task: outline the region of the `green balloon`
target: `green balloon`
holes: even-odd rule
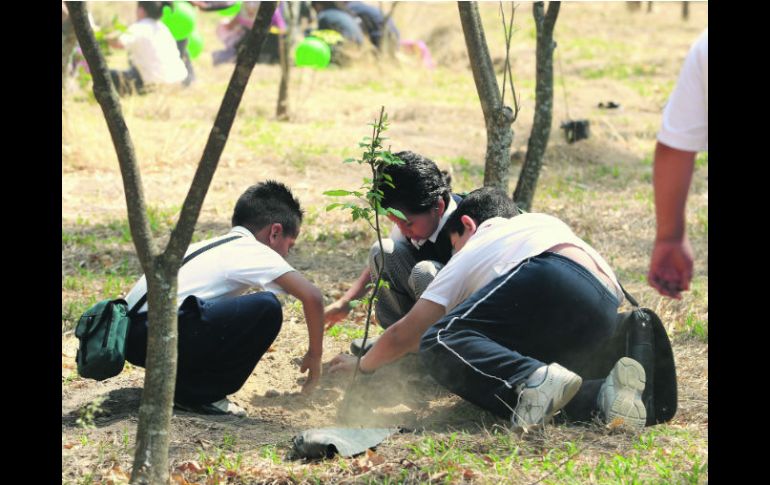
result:
[[[193,6],[187,2],[175,1],[173,4],[173,9],[167,6],[163,8],[161,20],[169,29],[176,41],[182,40],[188,37],[193,31],[195,27],[195,10]]]
[[[304,66],[317,68],[321,69],[325,68],[329,65],[331,57],[331,50],[328,44],[317,38],[313,37],[306,37],[300,42],[295,50],[295,64],[300,67]]]
[[[220,10],[218,11],[219,15],[224,16],[234,16],[238,14],[241,8],[242,2],[243,1],[237,1],[235,4],[225,9]]]
[[[202,52],[204,43],[199,31],[196,29],[190,35],[188,39],[187,49],[191,59],[197,58]]]

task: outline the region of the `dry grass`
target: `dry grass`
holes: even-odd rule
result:
[[[516,438],[505,432],[505,423],[411,376],[408,363],[383,371],[365,385],[367,423],[405,426],[418,431],[389,438],[373,456],[316,463],[291,463],[281,459],[292,435],[300,430],[340,423],[357,424],[356,416],[338,417],[347,382],[330,376],[313,397],[296,395],[302,378],[296,364],[306,344],[304,322],[296,302],[285,300],[286,325],[270,352],[235,398],[251,412],[248,420],[207,419],[181,414],[172,419],[172,458],[176,464],[193,458],[212,466],[209,476],[226,475],[238,453],[243,460],[228,483],[279,482],[525,482],[566,483],[634,481],[707,481],[708,443],[708,163],[699,164],[688,203],[689,229],[697,260],[693,289],[678,302],[660,297],[644,283],[654,230],[650,162],[660,113],[688,47],[707,23],[706,4],[692,4],[689,23],[678,19],[679,4],[656,3],[654,13],[628,13],[622,3],[565,3],[557,23],[556,38],[568,96],[568,112],[559,71],[554,102],[554,126],[533,209],[561,217],[608,259],[629,291],[660,315],[673,335],[680,382],[680,411],[672,422],[635,435],[600,427],[550,427],[545,435]],[[357,187],[363,175],[340,161],[357,153],[356,144],[383,104],[393,121],[389,135],[393,150],[409,149],[426,154],[443,167],[453,167],[456,191],[470,190],[481,184],[485,138],[483,122],[454,3],[403,3],[394,15],[404,38],[427,40],[439,67],[429,72],[407,55],[397,63],[362,63],[350,68],[319,71],[293,70],[290,87],[291,122],[277,122],[274,115],[279,75],[277,66],[256,66],[201,213],[196,239],[226,230],[234,200],[249,184],[272,177],[291,185],[308,214],[292,264],[321,288],[329,302],[341,294],[361,270],[370,238],[364,226],[350,223],[342,212],[325,212],[324,189]],[[88,92],[74,90],[63,103],[62,189],[63,481],[73,483],[121,482],[119,470],[129,470],[143,370],[131,368],[103,384],[78,379],[72,365],[76,342],[67,331],[84,307],[95,299],[128,291],[140,272],[126,228],[125,203],[116,157],[100,111]],[[185,195],[233,66],[212,66],[209,52],[220,47],[214,33],[218,15],[198,16],[206,47],[195,65],[198,82],[190,88],[121,100],[141,167],[146,196],[162,241]],[[534,104],[534,31],[529,3],[518,8],[511,58],[523,108],[515,125],[514,150],[525,150]],[[497,2],[481,4],[492,56],[499,63],[503,56],[503,37]],[[557,125],[569,116],[591,121],[591,139],[567,146]],[[79,429],[74,423],[80,409],[97,396],[109,396],[94,429]],[[96,3],[91,5],[100,24],[118,12],[127,23],[133,18],[133,3]],[[339,335],[325,337],[326,360],[345,348],[360,327],[349,321]],[[598,102],[619,101],[620,110],[599,110]],[[108,61],[114,66],[126,62],[120,51]],[[205,482],[205,475],[186,474],[191,481]],[[514,164],[511,191],[521,162]]]

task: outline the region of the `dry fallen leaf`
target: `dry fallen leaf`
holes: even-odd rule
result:
[[[76,443],[72,442],[71,442],[63,445],[63,448],[67,449],[71,449],[72,447],[76,445]]]
[[[379,455],[370,449],[366,449],[366,456],[368,461],[374,466],[379,465],[385,462],[385,458],[380,455]]]
[[[466,480],[471,480],[475,475],[473,471],[469,469],[464,469],[463,472],[463,478]]]
[[[617,417],[607,424],[608,429],[613,430],[615,430],[625,425],[625,422],[623,418],[619,417]]]
[[[170,478],[172,483],[176,484],[177,485],[190,485],[190,482],[187,481],[182,474],[177,472],[173,472]]]
[[[201,473],[203,469],[200,464],[196,461],[186,461],[176,466],[176,470],[180,472],[191,472],[196,474]]]

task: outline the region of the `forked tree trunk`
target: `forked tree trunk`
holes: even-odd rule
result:
[[[262,2],[244,48],[240,51],[234,71],[216,118],[190,188],[183,204],[179,219],[171,234],[167,247],[161,254],[151,236],[146,210],[140,174],[133,146],[105,60],[98,47],[88,20],[85,2],[67,2],[74,29],[92,74],[94,94],[103,112],[119,161],[126,199],[130,229],[140,262],[147,278],[148,294],[148,320],[153,323],[149,326],[145,381],[139,413],[136,446],[131,484],[166,484],[169,478],[168,453],[170,424],[177,366],[177,274],[184,254],[190,242],[202,204],[226,142],[246,86],[267,34],[268,26],[276,6],[276,2]]]
[[[513,194],[513,199],[518,206],[525,211],[530,211],[550,134],[552,122],[553,100],[553,54],[556,44],[553,40],[553,32],[560,6],[560,2],[549,2],[547,13],[544,13],[544,2],[534,2],[533,7],[533,14],[537,31],[536,54],[536,91],[535,112],[525,160],[520,173],[516,188]]]
[[[485,161],[484,186],[498,187],[507,192],[510,167],[510,149],[513,139],[512,125],[514,118],[513,110],[503,104],[493,65],[489,53],[481,20],[476,2],[459,1],[458,7],[467,49],[477,91],[480,99],[486,127],[487,143]]]

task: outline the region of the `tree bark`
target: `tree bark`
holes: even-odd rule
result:
[[[544,13],[544,2],[534,2],[533,7],[533,15],[535,22],[537,34],[536,49],[536,97],[534,118],[526,155],[513,196],[514,202],[523,210],[530,211],[550,134],[552,122],[553,100],[553,54],[556,44],[553,40],[553,32],[560,7],[560,2],[549,2],[547,13]]]
[[[244,48],[240,51],[234,71],[214,123],[190,188],[183,204],[180,216],[164,252],[160,254],[152,238],[147,217],[140,174],[133,146],[105,60],[97,45],[87,17],[85,2],[67,2],[76,35],[92,73],[95,96],[104,114],[118,158],[124,185],[129,223],[135,247],[147,280],[148,292],[148,319],[153,324],[149,326],[145,381],[139,413],[136,448],[131,483],[150,484],[167,483],[169,478],[168,456],[170,419],[172,411],[177,363],[177,275],[184,254],[190,242],[202,204],[224,147],[244,91],[267,34],[270,20],[276,7],[276,2],[262,2]]]
[[[398,47],[395,42],[395,37],[393,37],[388,28],[388,23],[392,17],[399,2],[393,2],[388,13],[383,18],[382,24],[380,26],[381,35],[380,42],[379,51],[388,55],[390,58],[395,59],[395,54]]]
[[[458,1],[458,7],[469,58],[486,125],[487,143],[485,158],[484,186],[498,187],[507,192],[510,167],[510,149],[513,139],[512,125],[514,118],[513,110],[503,104],[493,65],[488,50],[484,32],[476,2]]]
[[[689,2],[687,1],[683,1],[682,3],[681,18],[685,21],[689,19]]]
[[[289,52],[292,45],[294,26],[294,17],[292,8],[290,5],[287,10],[289,11],[287,26],[288,26],[286,34],[279,34],[279,54],[281,73],[281,78],[279,86],[278,100],[276,110],[276,117],[278,120],[285,121],[289,119],[288,92],[290,73],[290,57]]]

